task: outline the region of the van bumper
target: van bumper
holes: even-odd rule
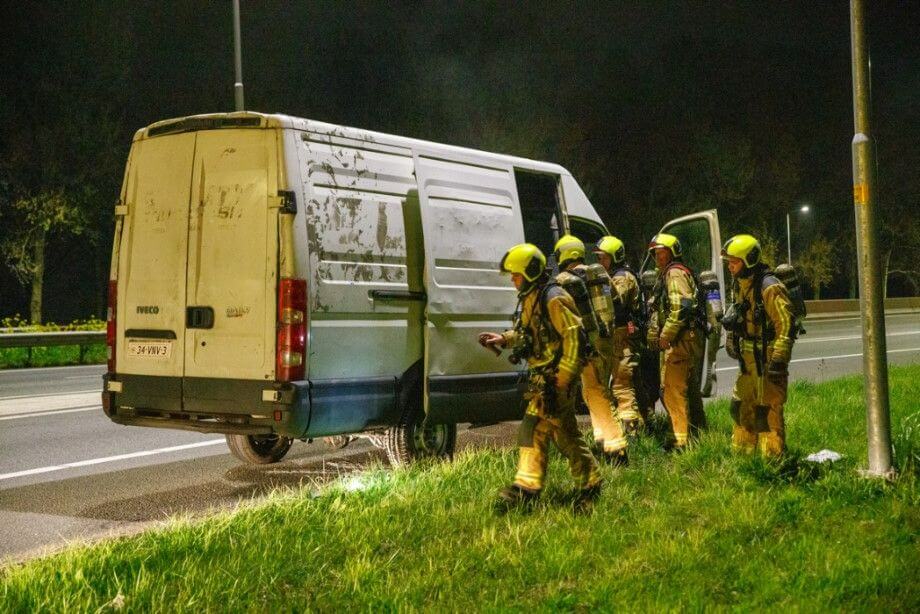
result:
[[[267,434],[274,433],[299,438],[306,430],[309,420],[309,401],[308,382],[279,382],[209,378],[190,378],[119,374],[103,375],[103,410],[115,424],[168,428],[206,433],[245,434]]]

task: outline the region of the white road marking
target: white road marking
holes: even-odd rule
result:
[[[33,397],[21,397],[6,399],[0,399],[0,416],[19,415],[17,414],[47,412],[99,404],[101,400],[101,394],[99,390]]]
[[[8,400],[23,399],[57,397],[75,394],[79,394],[96,393],[101,394],[101,388],[102,387],[88,390],[73,391],[64,393],[32,394],[0,397],[0,401]]]
[[[16,414],[0,417],[0,421],[19,419],[26,418],[43,416],[51,414],[54,415],[90,411],[103,409],[101,405],[97,405],[93,406],[89,406],[58,410],[54,410],[21,414]]]
[[[0,481],[20,477],[40,474],[100,464],[128,459],[144,457],[209,446],[225,443],[225,439],[212,440],[151,450],[137,452],[93,459],[37,468],[4,474],[0,474]]]
[[[834,322],[860,320],[862,319],[862,315],[854,316],[831,317],[825,318],[818,315],[816,315],[811,319],[806,318],[806,323],[811,322],[812,324],[816,324],[824,322]],[[918,317],[918,311],[913,311],[898,313],[885,313],[885,320],[897,317],[905,317],[909,316],[914,317]]]
[[[818,357],[795,359],[791,360],[790,363],[798,363],[850,358],[861,357],[863,352],[850,354]],[[920,352],[920,347],[916,348],[912,348],[888,350],[887,354],[907,352]],[[738,370],[737,366],[732,367],[717,368],[715,372],[733,371]]]
[[[88,370],[92,368],[100,369],[99,377],[104,372],[105,364],[101,364],[97,365],[73,365],[54,367],[39,367],[23,368],[9,369],[7,372],[12,375],[15,374],[39,371],[45,372],[55,370],[76,370],[81,369]]]
[[[795,343],[798,344],[824,342],[852,340],[857,340],[862,338],[862,335],[852,335],[850,336],[829,337],[813,338],[797,339]],[[892,333],[887,333],[885,337],[894,337],[914,335],[920,335],[920,330],[916,331],[912,331]]]

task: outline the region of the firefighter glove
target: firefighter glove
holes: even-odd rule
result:
[[[726,335],[725,349],[729,357],[736,360],[740,358],[735,341],[734,333],[728,332]]]
[[[770,381],[776,384],[782,384],[788,379],[788,362],[771,361],[768,366],[766,375]]]

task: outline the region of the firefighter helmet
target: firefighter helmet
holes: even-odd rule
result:
[[[573,260],[584,259],[586,251],[584,243],[579,239],[572,235],[563,235],[557,242],[554,248],[554,252],[560,265]]]
[[[657,249],[665,248],[669,250],[674,258],[678,258],[681,257],[682,253],[681,245],[679,239],[673,235],[665,233],[659,233],[654,236],[649,244],[648,249],[649,251],[653,251]]]
[[[618,237],[608,235],[601,238],[597,243],[594,250],[596,252],[609,254],[614,264],[619,264],[625,261],[626,254],[623,242]]]
[[[546,258],[537,246],[529,243],[522,243],[514,246],[507,251],[502,258],[500,265],[500,271],[506,273],[519,273],[529,282],[534,282],[542,275],[546,266]]]
[[[740,234],[732,237],[726,241],[722,249],[721,254],[723,258],[737,258],[742,261],[747,269],[759,264],[761,257],[761,247],[757,239],[751,235],[747,234]]]

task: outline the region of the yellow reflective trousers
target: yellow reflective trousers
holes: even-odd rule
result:
[[[787,393],[788,376],[770,378],[765,375],[758,377],[755,358],[752,350],[744,350],[742,355],[746,373],[739,373],[734,387],[730,409],[734,424],[732,439],[732,450],[752,454],[758,447],[765,456],[776,457],[781,455],[785,449],[784,405]],[[761,369],[766,370],[765,364]]]
[[[608,340],[598,340],[597,355],[591,358],[581,373],[582,393],[590,415],[595,440],[601,444],[605,453],[615,453],[626,449],[628,445],[622,426],[616,415],[616,403],[610,388],[611,369],[616,363],[611,362],[612,352],[612,343]]]
[[[689,436],[705,426],[705,417],[700,387],[700,372],[697,366],[703,355],[704,349],[704,339],[695,329],[688,329],[679,336],[678,341],[666,350],[662,362],[662,402],[669,416],[672,430],[673,444],[679,448],[687,444]]]
[[[549,444],[551,440],[568,461],[571,473],[579,489],[595,486],[601,482],[598,466],[581,436],[576,421],[574,396],[568,394],[556,399],[548,398],[542,388],[542,378],[532,378],[528,394],[529,402],[518,432],[519,456],[518,467],[514,483],[523,488],[535,491],[543,489],[548,461]]]

